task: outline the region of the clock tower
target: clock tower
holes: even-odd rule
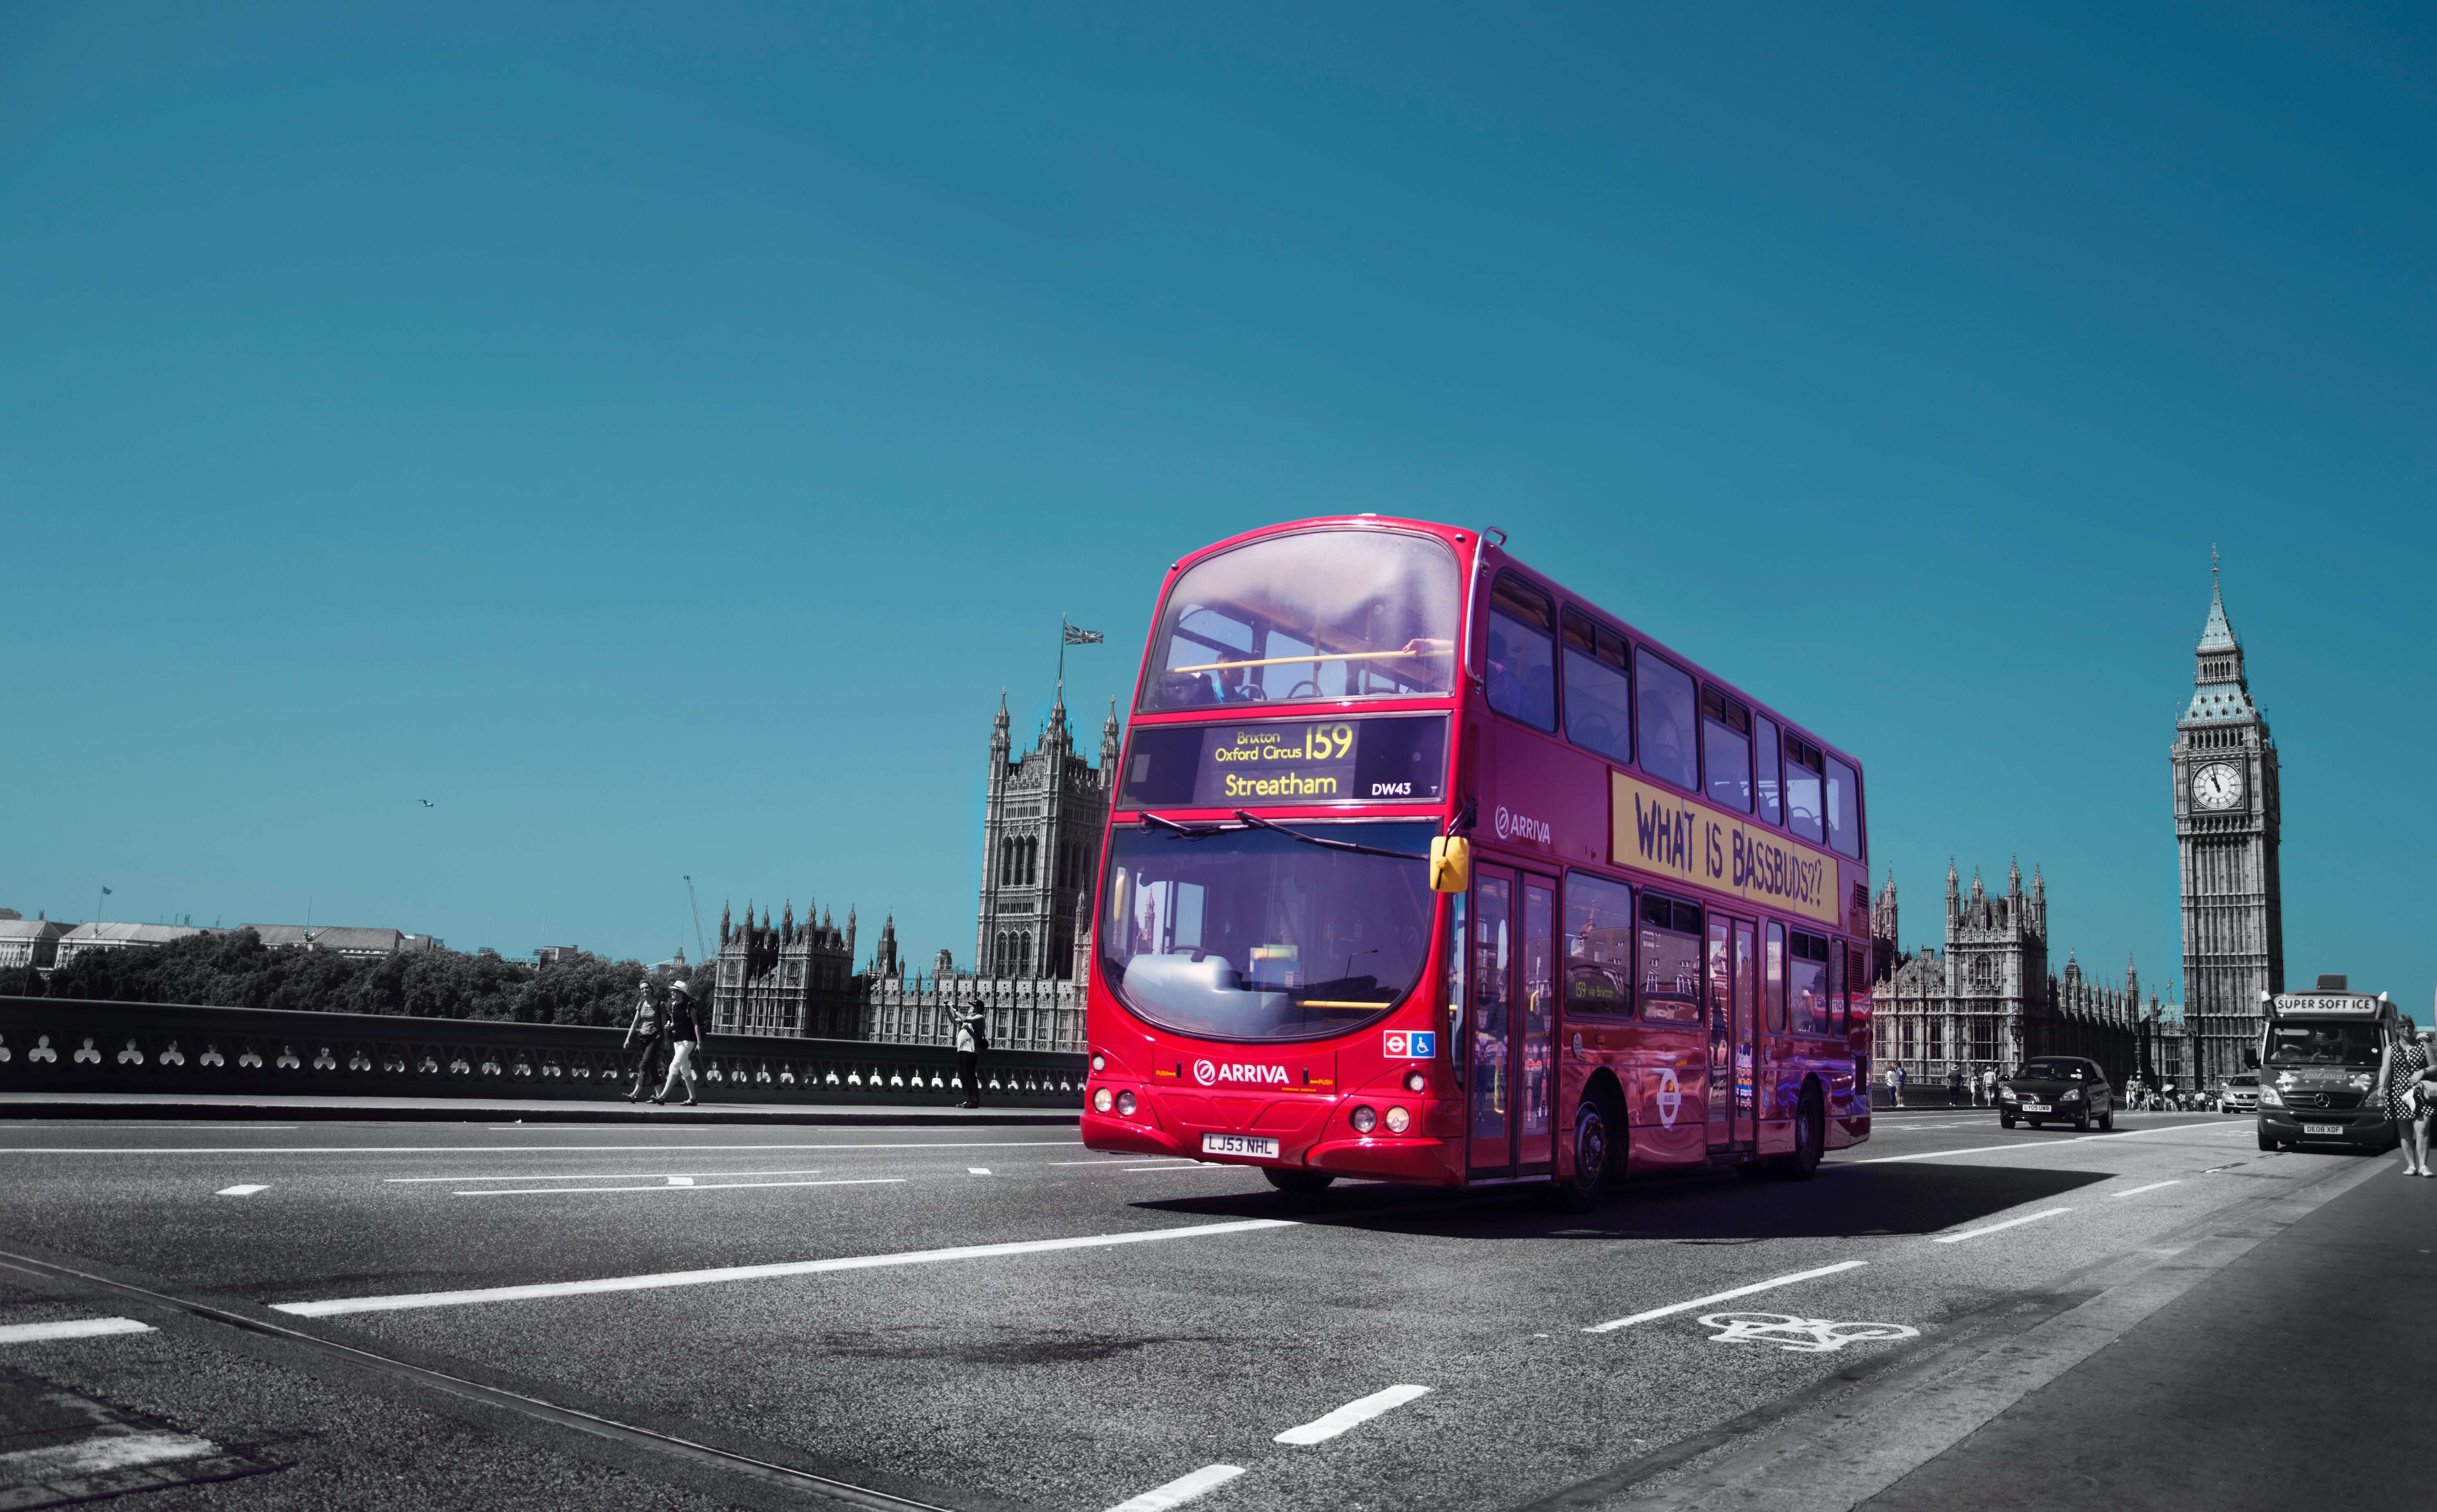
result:
[[[2255,1048],[2262,1023],[2261,993],[2284,991],[2279,842],[2278,759],[2267,722],[2251,699],[2242,649],[2226,615],[2213,556],[2212,605],[2198,646],[2194,694],[2179,721],[2172,749],[2174,806],[2180,860],[2182,941],[2186,1020],[2196,1044],[2196,1083],[2208,1090],[2246,1068],[2245,1054]]]

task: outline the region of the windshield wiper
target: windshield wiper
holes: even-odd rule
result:
[[[1302,833],[1259,818],[1246,811],[1235,811],[1235,817],[1249,825],[1274,832],[1310,845],[1360,854],[1409,861],[1428,862],[1429,856],[1366,846],[1347,841],[1328,839]]]
[[[1189,825],[1148,812],[1139,815],[1139,822],[1143,828],[1160,828],[1191,838],[1205,838],[1223,832],[1218,826],[1199,826]]]

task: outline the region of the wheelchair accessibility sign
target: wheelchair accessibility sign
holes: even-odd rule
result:
[[[1383,1039],[1383,1053],[1390,1058],[1422,1059],[1434,1058],[1436,1031],[1386,1030]]]

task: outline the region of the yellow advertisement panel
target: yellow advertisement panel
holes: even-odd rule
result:
[[[1702,888],[1735,894],[1760,905],[1804,916],[1832,928],[1842,923],[1835,893],[1837,871],[1833,857],[1743,818],[1611,770],[1611,862],[1665,874]]]

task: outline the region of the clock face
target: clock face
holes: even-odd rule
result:
[[[2216,763],[2199,768],[2193,775],[2192,792],[2195,802],[2201,808],[2215,810],[2230,808],[2241,800],[2243,792],[2243,778],[2239,767],[2223,763]]]

